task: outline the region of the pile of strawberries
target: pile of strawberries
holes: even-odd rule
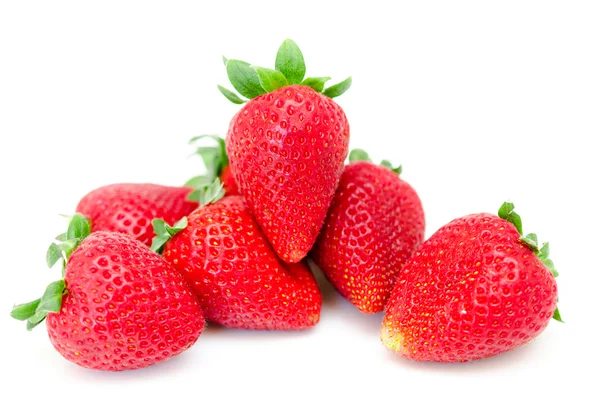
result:
[[[63,269],[63,278],[50,284],[40,299],[14,307],[11,314],[32,329],[45,319],[51,343],[65,358],[83,367],[113,371],[141,368],[179,354],[197,342],[206,321],[228,327],[258,330],[301,330],[315,326],[320,318],[322,295],[307,263],[310,257],[344,298],[366,314],[386,310],[380,337],[386,347],[412,360],[451,362],[469,361],[489,357],[522,345],[541,333],[553,317],[558,320],[556,274],[547,243],[540,247],[534,234],[523,235],[521,221],[511,203],[504,203],[497,215],[484,213],[468,215],[448,223],[424,242],[425,214],[417,193],[388,161],[375,165],[364,150],[349,151],[350,128],[344,111],[332,99],[350,88],[351,78],[326,88],[329,77],[305,78],[305,62],[295,42],[286,39],[278,51],[274,69],[252,66],[244,61],[224,59],[229,80],[241,96],[219,85],[219,90],[232,102],[244,105],[231,121],[225,142],[216,136],[217,146],[197,147],[208,173],[191,179],[185,187],[169,187],[150,184],[118,184],[101,187],[82,198],[65,234],[58,235],[48,250],[47,262],[50,267],[58,263]]]

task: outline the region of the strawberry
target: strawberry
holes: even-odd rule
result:
[[[543,331],[552,317],[562,322],[557,307],[557,286],[554,277],[558,275],[551,260],[547,242],[539,249],[535,233],[522,236],[521,218],[513,211],[513,203],[504,203],[497,216],[485,213],[475,214],[456,219],[440,229],[417,250],[402,269],[385,311],[381,338],[386,347],[409,359],[422,361],[461,362],[491,357],[525,344]]]
[[[225,195],[240,195],[238,187],[230,167],[231,166],[227,165],[222,170],[219,176],[223,184],[223,187],[225,191]]]
[[[382,311],[389,296],[401,267],[423,241],[425,224],[423,208],[416,192],[408,183],[399,178],[400,168],[393,168],[386,160],[380,165],[372,164],[365,151],[353,150],[350,155],[350,164],[346,165],[322,230],[311,254],[312,258],[339,292],[362,312],[371,313]]]
[[[182,274],[200,301],[207,320],[229,327],[268,330],[294,330],[312,327],[320,320],[321,296],[314,278],[305,263],[288,264],[281,262],[266,240],[241,196],[230,196],[220,199],[224,194],[217,179],[212,185],[206,188],[200,202],[205,204],[189,215],[186,228],[171,228],[162,221],[156,221],[157,249],[166,241],[163,236],[174,236],[165,244],[163,257]]]
[[[130,235],[149,246],[154,235],[151,223],[153,219],[158,218],[162,219],[169,223],[175,222],[193,211],[199,203],[189,200],[188,195],[194,190],[189,187],[172,187],[150,184],[142,184],[125,183],[104,186],[92,191],[82,198],[75,211],[90,219],[92,226],[92,232],[99,231],[111,231],[125,233]]]
[[[231,120],[226,140],[231,169],[238,186],[258,224],[279,257],[286,262],[297,262],[306,256],[316,239],[336,189],[348,151],[349,125],[343,110],[331,98],[340,95],[351,86],[351,78],[324,90],[325,83],[329,78],[304,78],[305,66],[302,54],[293,40],[286,40],[279,49],[274,69],[250,66],[247,62],[226,59],[226,67],[229,79],[238,92],[250,100]],[[231,91],[219,86],[222,93],[235,104],[245,102]]]
[[[217,177],[222,181],[226,196],[231,195],[239,195],[240,193],[230,168],[228,158],[225,147],[225,141],[220,137],[213,135],[203,135],[192,138],[189,143],[195,144],[204,138],[212,138],[217,144],[217,146],[196,146],[196,152],[202,159],[206,169],[206,174],[191,178],[186,184],[197,189],[211,184]],[[195,193],[192,198],[198,199]]]
[[[204,318],[199,304],[179,274],[162,258],[140,242],[125,234],[101,231],[90,234],[90,222],[78,213],[73,217],[66,234],[58,237],[62,240],[59,244],[52,243],[48,252],[47,260],[49,267],[62,261],[64,278],[50,284],[41,299],[14,307],[11,314],[14,318],[27,321],[27,326],[30,330],[46,318],[48,334],[56,350],[68,360],[86,368],[113,371],[142,368],[179,354],[193,345],[200,335],[204,325]]]

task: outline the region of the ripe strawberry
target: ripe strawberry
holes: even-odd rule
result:
[[[362,312],[371,313],[382,311],[389,296],[401,267],[423,241],[425,223],[423,210],[419,197],[412,187],[398,176],[400,168],[393,169],[387,161],[380,165],[372,164],[366,153],[361,150],[353,150],[350,155],[350,164],[346,165],[324,225],[311,254],[312,258],[339,292]]]
[[[150,184],[141,184],[125,183],[104,186],[92,191],[82,198],[75,211],[90,219],[92,226],[92,232],[101,231],[111,231],[125,233],[130,235],[149,246],[154,235],[151,223],[153,219],[158,218],[162,219],[169,223],[173,223],[192,212],[199,204],[188,199],[188,195],[194,190],[190,187],[172,187]]]
[[[287,39],[279,49],[274,70],[250,65],[245,62],[227,59],[226,66],[229,79],[240,94],[250,99],[231,121],[226,140],[231,169],[238,185],[259,225],[279,257],[287,262],[297,262],[304,258],[315,242],[336,189],[348,151],[349,125],[343,110],[331,98],[340,95],[351,86],[351,78],[324,90],[324,83],[330,78],[304,78],[305,66],[302,54],[293,41]],[[235,93],[219,86],[222,93],[234,103],[244,103]]]
[[[196,152],[203,160],[206,170],[206,174],[192,178],[185,184],[197,189],[211,184],[217,177],[222,181],[226,196],[233,195],[239,195],[240,193],[229,165],[229,161],[225,147],[225,141],[221,138],[214,135],[201,135],[191,139],[189,143],[194,144],[204,138],[212,138],[217,144],[217,146],[197,146]],[[195,198],[198,196],[191,196]]]
[[[222,168],[222,170],[219,176],[223,184],[224,191],[226,196],[231,195],[240,195],[241,193],[238,188],[233,174],[229,165]]]
[[[12,317],[26,321],[30,330],[45,319],[50,340],[58,352],[71,362],[87,368],[111,371],[142,368],[177,355],[193,345],[200,335],[204,325],[204,318],[199,304],[179,274],[158,255],[140,242],[125,234],[110,232],[97,232],[90,235],[89,221],[79,214],[73,217],[64,241],[57,245],[53,243],[48,252],[47,259],[49,266],[68,260],[63,270],[65,279],[51,283],[41,299],[13,308]]]
[[[538,249],[537,238],[533,233],[523,237],[520,217],[514,212],[512,203],[504,203],[497,216],[485,213],[469,215],[455,220],[444,226],[421,246],[402,269],[388,303],[380,337],[388,348],[410,359],[422,361],[459,362],[490,357],[523,345],[543,331],[552,317],[561,321],[557,307],[557,287],[554,277],[558,275],[549,256],[549,247],[547,243]]]
[[[164,248],[163,257],[182,274],[200,301],[207,320],[229,327],[236,328],[276,330],[294,330],[313,327],[320,318],[321,296],[314,278],[305,263],[287,264],[280,261],[261,232],[241,196],[228,196],[221,200],[223,194],[218,180],[207,189],[201,202],[206,203],[188,216],[188,226],[178,232],[181,228],[170,230],[166,225],[167,235],[174,235]],[[157,241],[165,234],[163,222],[157,221]]]

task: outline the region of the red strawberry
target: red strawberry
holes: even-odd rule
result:
[[[304,78],[305,68],[303,56],[294,41],[286,40],[280,48],[277,57],[275,70],[251,66],[243,61],[227,60],[226,67],[230,81],[240,94],[252,99],[232,118],[226,140],[228,153],[232,171],[249,207],[265,235],[279,257],[287,262],[297,262],[304,258],[315,242],[336,189],[348,151],[349,125],[343,110],[330,98],[340,95],[350,87],[351,79],[323,90],[325,82],[330,78]],[[244,102],[235,94],[219,86],[226,97],[236,103]]]
[[[228,158],[225,147],[225,141],[220,137],[213,135],[201,135],[191,139],[190,143],[194,144],[204,138],[211,138],[217,143],[217,147],[211,146],[197,146],[196,153],[202,157],[206,170],[206,174],[194,177],[187,182],[185,186],[190,186],[197,189],[209,185],[218,177],[223,183],[226,196],[240,194],[234,177],[231,171]]]
[[[194,190],[189,187],[172,187],[150,184],[141,184],[126,183],[103,186],[93,191],[82,198],[77,207],[76,212],[85,215],[92,223],[92,232],[99,231],[111,231],[125,233],[130,235],[149,246],[154,235],[151,223],[153,219],[160,218],[172,224],[188,214],[198,207],[198,203],[188,199],[188,195]]]
[[[401,267],[423,241],[425,223],[423,210],[419,197],[412,187],[398,176],[400,169],[391,169],[389,162],[384,162],[385,166],[372,164],[366,152],[354,149],[350,155],[351,164],[346,165],[323,228],[312,252],[312,258],[339,292],[362,312],[371,313],[382,311],[389,296]]]
[[[388,303],[381,333],[383,344],[407,358],[422,361],[457,362],[474,360],[493,356],[525,344],[543,331],[552,317],[560,321],[557,303],[556,269],[548,257],[549,247],[547,243],[538,248],[535,234],[522,236],[520,216],[513,212],[514,205],[505,202],[498,213],[500,217],[487,213],[469,215],[455,220],[444,226],[421,246],[402,269]]]
[[[226,196],[231,195],[239,195],[241,194],[238,189],[237,184],[229,166],[227,164],[222,170],[219,176],[223,184],[224,191]]]
[[[180,271],[199,299],[208,320],[228,327],[254,329],[281,330],[293,330],[313,327],[320,320],[321,296],[314,278],[305,263],[287,264],[280,261],[261,232],[241,196],[229,196],[219,201],[223,194],[218,181],[209,187],[202,202],[207,203],[189,215],[187,227],[177,233],[180,228],[166,231],[174,237],[165,246],[163,257]],[[157,241],[166,233],[159,227]],[[157,222],[158,227],[163,222]]]
[[[47,257],[49,266],[68,258],[64,279],[51,283],[41,299],[14,308],[11,314],[19,320],[26,320],[29,330],[46,319],[49,337],[56,350],[68,360],[87,368],[114,371],[142,368],[177,355],[193,345],[200,335],[204,325],[204,318],[199,304],[179,274],[158,255],[138,241],[125,234],[110,232],[96,232],[88,236],[90,229],[89,223],[82,215],[76,215],[72,220],[66,236],[67,240],[51,246]]]

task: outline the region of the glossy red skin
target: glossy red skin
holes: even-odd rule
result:
[[[228,196],[216,203],[199,208],[188,217],[188,227],[174,236],[166,245],[163,255],[184,277],[201,302],[204,313],[208,320],[228,327],[267,330],[298,330],[314,326],[320,320],[321,296],[314,278],[305,263],[285,264],[275,254],[240,196]]]
[[[198,207],[198,203],[186,200],[188,195],[193,189],[189,187],[173,187],[150,184],[139,184],[125,183],[104,186],[92,191],[82,198],[77,207],[76,211],[91,220],[92,232],[99,231],[111,231],[129,234],[150,247],[154,233],[151,222],[156,218],[162,219],[171,225],[190,213]]]
[[[67,265],[65,279],[67,293],[63,298],[61,312],[48,314],[46,321],[49,337],[56,350],[68,360],[83,367],[100,370],[115,371],[142,368],[178,355],[194,344],[202,332],[205,322],[200,306],[180,275],[162,258],[140,242],[124,234],[109,232],[96,232],[86,238],[70,257]]]
[[[415,190],[395,173],[385,167],[361,161],[346,165],[323,228],[311,255],[316,264],[323,270],[326,276],[340,293],[361,311],[365,313],[374,313],[382,311],[389,296],[401,267],[423,241],[425,225],[424,213],[421,202]]]
[[[401,271],[388,303],[381,333],[382,340],[387,347],[412,360],[447,362],[462,362],[490,357],[523,345],[541,333],[548,324],[556,307],[557,297],[557,285],[551,273],[528,247],[521,242],[519,233],[512,224],[494,215],[482,213],[458,218],[441,228],[417,250]]]
[[[304,258],[315,242],[336,189],[348,153],[349,125],[343,110],[332,100],[305,86],[289,86],[250,100],[232,119],[226,139],[226,146],[231,168],[238,185],[258,223],[279,257],[287,262],[297,262]]]
[[[239,190],[236,182],[231,170],[230,166],[224,166],[221,172],[220,179],[223,184],[223,187],[227,196],[236,196],[241,194]]]

